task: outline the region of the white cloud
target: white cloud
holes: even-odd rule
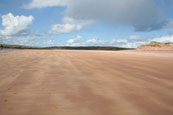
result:
[[[29,35],[24,37],[22,36],[0,36],[0,44],[10,44],[19,45],[34,46],[44,46],[42,47],[53,46],[61,45],[63,44],[58,44],[60,43],[56,42],[56,40],[48,38],[48,36],[39,36],[33,35]]]
[[[144,42],[138,42],[140,43],[135,42],[131,43],[133,42],[128,42],[128,40],[115,40],[117,39],[111,40],[102,40],[95,38],[84,41],[83,41],[81,36],[77,36],[77,37],[73,39],[69,39],[66,43],[67,46],[112,46],[123,47],[127,47],[132,48],[130,47],[135,47],[142,44]]]
[[[68,46],[80,46],[81,44],[82,37],[80,36],[75,37],[77,38],[69,39],[66,44]]]
[[[173,42],[173,36],[163,36],[161,37],[156,37],[151,40],[152,41],[160,42],[164,43],[169,42]]]
[[[55,41],[56,40],[45,40],[45,42],[44,40],[42,44],[48,46],[46,45],[51,46],[49,45],[53,46],[51,45],[57,45]]]
[[[68,17],[64,17],[63,20],[63,24],[55,24],[51,26],[51,30],[48,32],[51,34],[58,34],[67,33],[74,32],[78,32],[82,30],[84,26],[88,25],[94,22],[91,20],[76,20],[72,18]]]
[[[114,40],[99,40],[98,38],[95,38],[87,40],[84,44],[90,46],[108,46],[106,45],[110,46],[113,46],[114,44]]]
[[[2,26],[4,26],[4,30],[0,30],[0,35],[3,36],[10,36],[20,34],[20,33],[24,35],[25,33],[26,35],[26,32],[28,28],[28,27],[32,22],[34,18],[33,16],[15,16],[11,13],[9,13],[5,15],[2,15]]]
[[[112,24],[121,24],[135,27],[135,31],[151,31],[166,28],[172,23],[172,21],[165,18],[163,18],[165,13],[164,9],[161,8],[166,7],[172,7],[170,6],[161,6],[159,5],[164,5],[166,4],[162,4],[163,0],[43,0],[31,0],[33,1],[24,7],[29,9],[36,8],[41,8],[59,6],[63,6],[66,8],[65,11],[65,17],[69,17],[79,21],[80,20],[88,20],[105,21]]]
[[[69,46],[101,46],[112,45],[114,44],[110,42],[112,42],[112,40],[108,41],[104,40],[100,40],[96,38],[91,39],[84,41],[82,40],[82,36],[77,36],[76,38],[70,39],[66,42],[66,45]]]
[[[90,39],[80,44],[83,44],[81,45],[92,46],[112,46],[121,47],[134,48],[147,42],[148,41],[143,39],[144,37],[139,36],[135,35],[133,36],[131,36],[127,39],[118,39],[106,40],[102,40],[94,38],[95,39]]]
[[[27,9],[38,8],[52,7],[55,6],[65,6],[67,2],[66,1],[68,0],[32,0],[32,2],[28,4],[23,6],[23,8]]]
[[[67,33],[77,31],[81,28],[79,28],[75,25],[73,24],[56,24],[51,26],[51,30],[48,32],[51,34],[56,34]]]
[[[135,48],[141,45],[146,44],[152,41],[160,42],[164,43],[169,42],[173,42],[173,36],[170,36],[156,37],[148,39],[137,39],[140,38],[144,38],[146,37],[138,36],[134,35],[136,36],[131,36],[127,39],[120,39],[106,40],[102,40],[95,38],[84,41],[83,41],[81,36],[77,36],[77,37],[73,39],[69,39],[66,43],[67,46],[109,46],[122,47],[131,48]],[[135,40],[130,40],[133,39]]]
[[[21,45],[25,45],[29,46],[32,45],[30,46],[39,45],[40,41],[39,43],[40,40],[41,39],[36,36],[31,36],[33,35],[29,36],[24,36],[26,37],[20,36],[0,36],[0,44],[10,44]]]
[[[149,37],[135,36],[131,36],[127,39],[128,40],[124,42],[124,46],[129,47],[136,47],[140,45],[150,43],[148,42],[154,41],[164,43],[173,42],[173,36],[168,36],[154,37],[153,38]]]

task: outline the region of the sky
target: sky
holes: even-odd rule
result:
[[[0,44],[13,44],[44,47],[51,46],[110,46],[125,47],[134,48],[147,43],[154,41],[166,43],[167,42],[173,42],[173,0],[0,0]]]

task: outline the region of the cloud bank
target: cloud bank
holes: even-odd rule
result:
[[[32,16],[15,16],[11,13],[9,13],[5,15],[2,15],[2,26],[4,26],[4,29],[2,30],[0,30],[0,35],[3,36],[12,36],[22,34],[27,34],[27,30],[29,26],[32,22],[34,19],[34,17]]]
[[[82,20],[86,21],[88,20],[105,21],[106,23],[115,24],[119,24],[129,26],[133,26],[136,32],[137,31],[150,31],[162,29],[172,25],[172,20],[164,19],[162,13],[163,15],[164,10],[159,7],[159,3],[163,2],[163,0],[51,0],[47,1],[37,0],[32,0],[32,2],[27,5],[24,5],[24,8],[30,9],[35,8],[41,8],[58,6],[61,7],[66,7],[65,13],[65,17],[69,17],[73,19],[74,20]],[[60,26],[61,27],[67,28],[67,23],[63,25],[57,25],[57,26],[58,31]],[[73,30],[79,30],[75,27],[70,27],[73,28],[70,32]]]
[[[76,38],[70,39],[66,42],[66,45],[69,46],[109,46],[122,47],[131,48],[135,48],[141,45],[146,44],[152,41],[160,42],[165,43],[169,42],[173,42],[173,36],[164,36],[160,37],[148,38],[136,35],[132,35],[134,36],[129,36],[129,38],[127,39],[121,39],[105,40],[101,40],[97,38],[90,39],[85,41],[83,40],[82,36],[77,36]]]

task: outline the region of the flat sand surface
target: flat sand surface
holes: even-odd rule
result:
[[[173,53],[169,52],[157,52],[123,51],[93,51],[47,50],[20,50],[13,53],[0,54],[0,115],[173,115]]]

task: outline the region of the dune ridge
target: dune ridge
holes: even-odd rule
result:
[[[138,50],[173,50],[173,43],[163,43],[152,41],[151,43],[139,46],[137,49]]]

